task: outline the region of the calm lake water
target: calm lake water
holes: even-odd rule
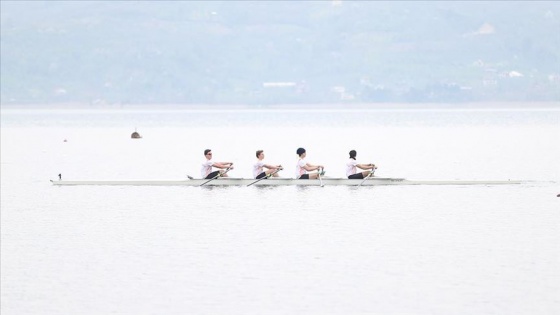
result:
[[[491,105],[487,106],[388,106],[252,108],[134,107],[92,109],[2,107],[1,114],[1,314],[466,314],[560,314],[560,188],[560,104]],[[525,180],[523,185],[497,186],[257,187],[53,187],[49,181],[61,173],[64,179],[185,179],[188,174],[198,178],[205,148],[213,149],[215,161],[234,161],[233,177],[250,177],[255,150],[263,148],[269,163],[285,165],[282,176],[293,177],[297,147],[306,147],[309,162],[325,165],[328,176],[343,177],[349,149],[358,150],[358,161],[378,164],[377,176],[413,179],[469,180]],[[129,139],[135,128],[144,138]]]

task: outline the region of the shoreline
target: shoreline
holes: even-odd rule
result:
[[[303,110],[401,110],[560,110],[560,102],[478,102],[476,103],[361,103],[345,104],[341,103],[337,104],[293,104],[259,105],[237,104],[228,105],[224,104],[217,105],[211,104],[126,104],[94,105],[79,103],[37,104],[0,104],[0,110],[6,110],[107,110],[116,110],[167,111],[182,110],[207,111],[224,110],[228,111],[233,110],[294,110],[298,111]]]

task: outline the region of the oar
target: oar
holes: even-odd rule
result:
[[[321,173],[323,169],[322,168],[318,170],[319,172],[318,171],[318,175],[320,182],[320,187],[324,187],[321,176]]]
[[[368,178],[372,177],[375,171],[376,167],[372,167],[371,173],[366,176],[358,186],[361,186]]]
[[[219,173],[214,177],[205,182],[198,186],[202,186],[208,183],[209,182],[214,180],[227,173],[231,168],[231,166],[229,167],[224,171],[226,172],[220,173]]]
[[[247,187],[248,187],[262,180],[272,176],[284,168],[279,168],[274,172],[269,174],[247,185]]]

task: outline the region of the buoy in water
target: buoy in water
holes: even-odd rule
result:
[[[138,139],[142,138],[140,134],[139,133],[135,131],[135,132],[132,133],[131,136],[132,139]]]

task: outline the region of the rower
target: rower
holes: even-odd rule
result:
[[[305,160],[306,156],[306,150],[303,148],[298,148],[296,152],[298,156],[298,161],[296,167],[296,179],[316,179],[325,174],[324,170],[324,166],[320,165],[314,165],[309,163]],[[308,174],[307,171],[313,171],[317,169],[317,173]]]
[[[270,165],[263,162],[265,156],[263,150],[257,150],[256,153],[257,160],[253,167],[253,178],[258,179],[265,177],[267,178],[271,176],[278,177],[278,172],[283,169],[281,165]],[[266,168],[266,170],[263,169]]]
[[[378,168],[372,163],[368,164],[361,164],[357,163],[356,158],[357,154],[356,150],[351,150],[349,153],[350,156],[348,161],[346,164],[346,174],[349,179],[363,179],[369,176],[373,176],[373,172]],[[365,170],[361,172],[357,172],[357,168]]]
[[[201,173],[201,177],[204,179],[210,179],[214,178],[218,176],[223,177],[227,177],[227,171],[233,168],[233,162],[212,162],[212,151],[213,150],[209,149],[204,150],[204,155],[206,159],[202,164]],[[218,168],[220,169],[212,172],[212,167]]]

